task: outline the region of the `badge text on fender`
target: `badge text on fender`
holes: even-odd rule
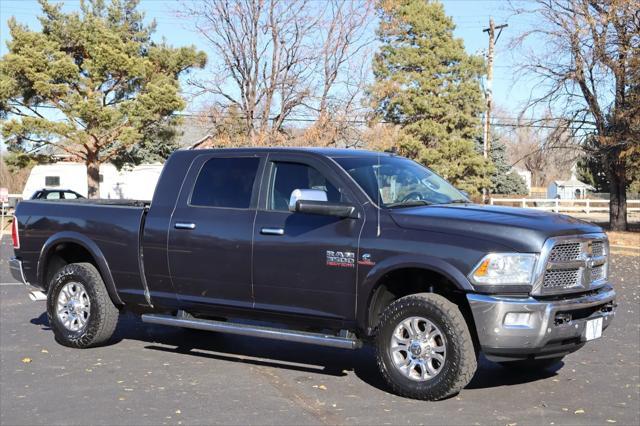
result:
[[[355,253],[347,251],[338,251],[326,250],[326,266],[343,267],[351,268],[355,267]]]

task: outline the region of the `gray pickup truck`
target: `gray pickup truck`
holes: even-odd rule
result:
[[[532,210],[471,204],[467,197],[429,169],[400,156],[356,150],[320,149],[241,149],[178,151],[166,163],[151,202],[95,200],[25,201],[18,204],[13,229],[14,259],[10,260],[13,276],[32,287],[31,298],[46,300],[48,317],[57,340],[64,345],[82,348],[108,343],[123,309],[140,314],[143,322],[354,349],[369,341],[376,347],[377,364],[390,389],[400,395],[422,399],[440,399],[459,392],[473,377],[479,353],[507,367],[546,368],[603,333],[613,319],[616,297],[609,278],[608,240],[600,227],[569,217]]]

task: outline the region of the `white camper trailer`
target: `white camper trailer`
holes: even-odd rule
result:
[[[132,169],[123,169],[119,174],[116,185],[115,192],[121,196],[114,198],[120,198],[142,200],[151,200],[158,180],[164,165],[158,163],[156,164],[144,164],[136,166]]]
[[[113,164],[103,164],[100,168],[100,197],[110,199],[130,199],[151,200],[158,179],[162,168],[162,164],[150,164],[137,166],[132,169],[118,171]],[[23,199],[29,199],[36,191],[44,188],[49,189],[69,189],[79,193],[84,196],[88,194],[86,171],[86,167],[83,163],[65,162],[58,162],[53,164],[35,166],[32,170],[23,191]]]
[[[36,191],[44,188],[49,189],[70,189],[86,197],[88,193],[86,171],[86,167],[83,163],[67,162],[58,162],[52,164],[38,165],[33,168],[26,183],[22,194],[24,199],[30,199]],[[103,164],[100,168],[100,194],[102,198],[117,198],[109,190],[116,182],[118,171],[112,164]]]

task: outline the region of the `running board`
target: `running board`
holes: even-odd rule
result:
[[[345,337],[327,334],[315,333],[274,328],[268,327],[194,318],[181,318],[174,316],[158,314],[142,314],[142,322],[149,323],[210,331],[263,338],[310,344],[347,349],[357,349],[362,345],[360,340],[354,337]]]

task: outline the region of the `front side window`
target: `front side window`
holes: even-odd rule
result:
[[[445,180],[430,170],[415,162],[402,157],[383,156],[378,157],[342,158],[335,158],[341,167],[346,170],[371,199],[382,207],[390,208],[408,206],[436,204],[443,204],[468,201],[464,195]]]
[[[190,204],[196,206],[235,208],[245,209],[250,207],[254,183],[259,163],[259,158],[212,158],[205,162],[198,175],[191,197]]]
[[[326,191],[328,202],[340,202],[344,198],[339,189],[335,186],[316,169],[306,164],[286,162],[276,162],[274,165],[272,184],[270,191],[268,206],[270,210],[288,211],[289,202],[292,192],[297,189],[312,189]]]

